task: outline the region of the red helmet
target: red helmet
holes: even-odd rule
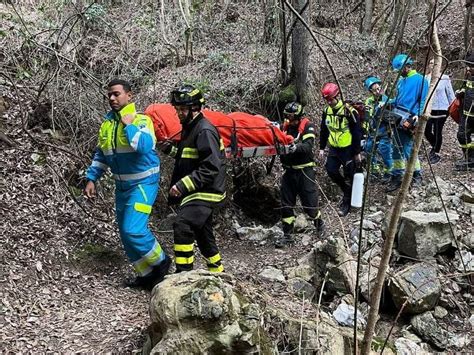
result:
[[[324,99],[332,99],[336,97],[339,93],[339,88],[337,84],[331,83],[326,83],[321,90],[321,93]]]

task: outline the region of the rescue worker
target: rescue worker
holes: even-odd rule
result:
[[[474,52],[466,55],[466,80],[463,89],[456,94],[463,98],[460,110],[460,122],[458,127],[457,138],[463,152],[463,159],[456,162],[455,167],[458,170],[474,169],[474,143],[471,137],[474,132]]]
[[[196,241],[202,255],[206,259],[208,270],[212,272],[222,272],[224,269],[216,242],[212,227],[214,210],[225,198],[225,179],[224,146],[217,129],[202,115],[201,108],[205,101],[202,92],[190,85],[184,85],[171,92],[171,103],[175,108],[182,126],[181,139],[177,146],[164,147],[164,152],[176,157],[168,200],[170,204],[178,203],[179,207],[174,225],[174,245],[176,272],[189,271],[193,269],[194,257],[194,242]]]
[[[393,166],[392,151],[392,147],[390,133],[390,128],[386,121],[381,119],[381,112],[384,105],[388,102],[388,97],[383,93],[382,82],[379,77],[371,76],[364,81],[364,87],[370,92],[370,96],[365,100],[367,118],[364,120],[369,122],[370,128],[370,134],[369,134],[365,149],[368,155],[374,154],[371,160],[371,171],[376,175],[381,174],[381,182],[385,183],[391,180],[391,174]],[[374,143],[384,163],[383,171],[380,171],[380,166],[378,165],[374,148],[373,149]]]
[[[397,123],[392,132],[393,156],[393,162],[392,179],[386,189],[386,192],[391,192],[397,190],[401,185],[402,178],[405,172],[406,164],[411,154],[413,147],[413,133],[419,116],[423,113],[429,85],[427,79],[422,75],[418,73],[414,67],[414,61],[407,54],[397,54],[392,61],[392,67],[395,71],[400,72],[400,77],[397,84],[397,95],[393,102],[393,111],[400,113],[403,118]],[[417,156],[416,160],[412,183],[419,186],[422,183],[421,166]]]
[[[288,147],[288,154],[279,156],[285,172],[282,177],[280,190],[281,194],[283,238],[277,239],[275,245],[278,249],[294,242],[292,235],[296,218],[293,209],[296,203],[297,196],[299,196],[304,211],[313,222],[317,230],[319,236],[321,236],[323,231],[324,225],[318,203],[318,197],[316,184],[315,163],[313,149],[315,141],[315,126],[308,118],[304,117],[304,110],[302,105],[298,102],[290,102],[285,106],[284,111],[285,122],[282,129],[285,133],[294,137],[294,142]]]
[[[111,110],[106,116],[100,128],[97,148],[91,165],[86,174],[87,182],[84,192],[89,199],[96,195],[96,183],[109,167],[115,180],[116,208],[116,217],[122,242],[126,253],[138,275],[135,279],[125,282],[126,286],[150,289],[165,277],[172,261],[164,252],[147,225],[150,214],[159,189],[160,161],[155,151],[156,140],[151,119],[144,115],[137,113],[132,98],[131,84],[126,81],[115,78],[108,85],[108,97]]]
[[[355,173],[356,165],[360,165],[361,159],[360,153],[361,147],[361,129],[359,116],[356,109],[345,103],[338,97],[340,92],[339,87],[333,83],[326,83],[323,87],[321,91],[322,96],[328,105],[324,110],[322,114],[319,157],[321,161],[324,159],[324,151],[327,145],[329,145],[329,151],[325,167],[329,176],[341,189],[343,193],[343,198],[339,208],[338,215],[343,216],[348,214],[350,210],[351,192],[354,173]],[[341,175],[339,170],[342,165],[344,175]]]

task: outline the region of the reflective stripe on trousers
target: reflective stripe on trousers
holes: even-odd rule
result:
[[[148,274],[154,266],[159,264],[166,257],[161,247],[148,227],[148,220],[159,189],[157,184],[148,184],[146,185],[139,185],[127,190],[116,189],[116,217],[122,242],[126,253],[140,277]]]

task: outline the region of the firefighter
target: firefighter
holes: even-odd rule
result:
[[[392,61],[392,66],[395,71],[400,72],[400,77],[397,84],[397,95],[393,102],[394,111],[398,111],[403,117],[400,122],[394,127],[392,137],[394,163],[392,173],[392,179],[386,189],[386,192],[391,192],[397,190],[401,185],[402,178],[405,172],[406,163],[411,155],[413,144],[413,133],[418,117],[423,113],[428,90],[429,84],[426,78],[414,69],[414,61],[407,54],[397,54]],[[421,165],[417,156],[412,181],[414,185],[422,185]]]
[[[131,86],[126,80],[114,79],[108,85],[108,93],[109,103],[112,110],[106,115],[99,132],[98,146],[94,155],[92,163],[86,174],[87,182],[84,192],[87,198],[93,198],[96,193],[96,183],[108,167],[112,171],[116,189],[116,217],[122,242],[126,253],[138,275],[135,279],[125,282],[126,286],[150,289],[157,283],[161,281],[167,273],[172,260],[167,256],[154,236],[147,226],[150,214],[159,189],[159,181],[160,161],[154,149],[156,141],[151,119],[144,115],[136,113],[135,104],[131,101],[132,97]]]
[[[457,138],[463,152],[463,159],[456,162],[455,166],[456,170],[461,170],[474,169],[474,143],[471,137],[474,132],[474,52],[466,56],[466,80],[463,88],[456,95],[463,98],[460,110],[460,121],[457,134]]]
[[[321,124],[319,159],[323,161],[325,148],[329,144],[329,150],[327,160],[325,166],[328,174],[332,181],[336,183],[341,189],[343,193],[343,197],[339,207],[338,215],[345,216],[349,213],[350,209],[352,182],[356,167],[356,165],[360,165],[361,159],[360,153],[361,147],[361,129],[359,116],[356,109],[345,103],[339,97],[340,89],[335,83],[326,83],[323,87],[321,91],[322,96],[328,105],[323,112]],[[339,170],[342,165],[344,175],[341,175]]]
[[[376,159],[374,150],[374,155],[371,160],[371,171],[376,174],[380,174],[382,184],[391,181],[391,173],[393,166],[392,151],[392,147],[390,135],[390,126],[383,120],[381,120],[381,113],[383,106],[388,102],[388,97],[383,93],[382,82],[379,77],[369,76],[364,82],[365,88],[370,92],[370,96],[365,100],[367,119],[364,121],[368,121],[370,126],[370,132],[365,149],[368,155],[372,154],[374,144],[376,145],[376,149],[380,154],[384,164],[383,171],[381,171]]]
[[[213,231],[213,211],[225,198],[225,177],[224,146],[217,129],[202,115],[201,108],[205,101],[202,92],[190,85],[184,85],[171,92],[171,103],[175,108],[182,126],[181,139],[177,146],[165,146],[162,150],[175,158],[175,163],[168,200],[170,204],[179,204],[176,219],[173,226],[174,232],[174,245],[176,272],[189,271],[193,269],[194,257],[194,242],[196,241],[202,255],[206,259],[208,270],[212,272],[222,272],[224,269]]]
[[[292,234],[294,228],[295,216],[293,209],[296,203],[297,196],[299,196],[304,211],[313,222],[320,237],[323,233],[324,225],[319,208],[317,189],[315,181],[316,177],[314,168],[315,164],[313,149],[315,140],[315,125],[307,118],[303,117],[304,113],[303,106],[297,102],[289,102],[284,109],[285,122],[283,128],[285,133],[294,137],[294,142],[288,147],[288,154],[282,155],[280,159],[285,172],[282,177],[280,190],[281,194],[283,237],[276,240],[275,245],[278,249],[294,242]]]

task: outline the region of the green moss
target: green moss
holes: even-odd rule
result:
[[[372,342],[372,346],[371,346],[374,351],[381,351],[382,348],[385,342],[385,338],[384,337],[374,336]],[[386,348],[390,348],[394,353],[396,353],[396,349],[393,343],[387,341]]]
[[[281,89],[283,90],[281,90],[279,93],[279,97],[278,98],[280,102],[290,102],[296,100],[295,86],[292,84],[291,84]]]

